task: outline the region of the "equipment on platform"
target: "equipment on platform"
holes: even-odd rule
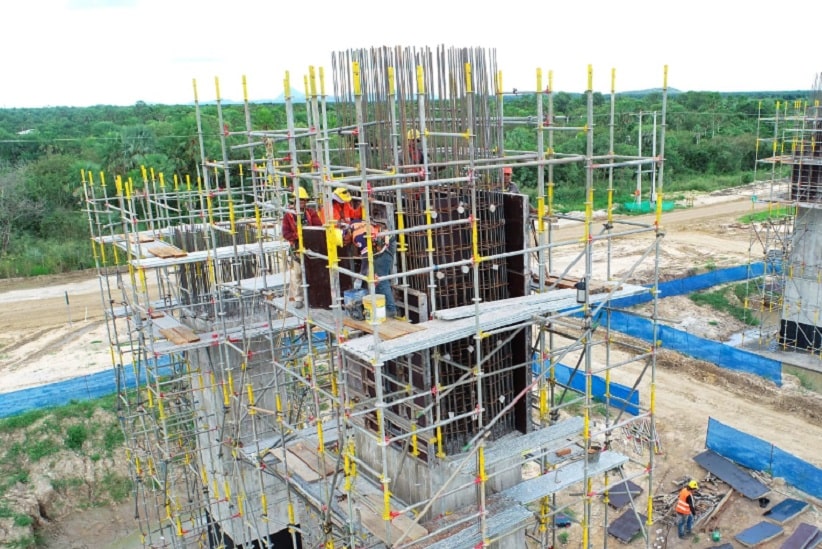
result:
[[[369,293],[364,289],[352,289],[344,291],[344,298],[343,307],[346,314],[351,318],[355,320],[365,320],[365,311],[363,303],[363,298]]]

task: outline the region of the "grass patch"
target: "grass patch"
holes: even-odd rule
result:
[[[41,409],[33,410],[11,417],[0,419],[0,434],[5,434],[22,429],[24,429],[30,426],[45,416],[46,412]]]
[[[36,462],[59,451],[59,447],[53,440],[47,439],[41,439],[33,441],[27,441],[24,450],[26,454],[31,462]]]
[[[32,525],[34,521],[32,517],[28,515],[24,514],[16,514],[14,517],[14,525],[18,527],[27,527]]]
[[[108,472],[103,477],[100,483],[101,489],[105,491],[112,500],[117,503],[124,501],[131,493],[133,489],[133,483],[130,478],[114,473]]]
[[[119,448],[125,442],[125,436],[119,424],[115,422],[108,425],[105,430],[103,436],[103,443],[102,445],[108,458],[112,456],[115,449]]]
[[[759,321],[752,312],[739,303],[744,303],[748,293],[747,283],[740,283],[729,287],[725,287],[715,290],[695,293],[689,296],[692,301],[702,306],[707,306],[719,311],[729,314],[735,318],[749,325],[754,326],[759,325]]]
[[[70,477],[62,479],[52,479],[51,482],[52,487],[58,492],[64,494],[69,490],[84,485],[84,480],[79,477]]]
[[[763,211],[747,214],[738,219],[743,223],[762,222],[770,220],[778,220],[795,216],[796,212],[794,207],[790,206],[774,205],[770,205],[768,209]]]
[[[68,428],[64,442],[67,448],[79,452],[88,438],[89,434],[88,428],[83,424],[76,424],[78,425],[73,425]]]

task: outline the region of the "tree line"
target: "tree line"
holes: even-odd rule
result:
[[[153,105],[141,102],[129,107],[106,106],[0,109],[0,277],[46,274],[94,266],[88,244],[88,227],[82,199],[81,170],[132,177],[139,187],[142,178],[140,166],[149,166],[169,180],[175,175],[197,177],[200,163],[200,141],[194,105]],[[802,92],[775,94],[726,94],[715,92],[689,92],[668,94],[665,134],[665,189],[702,190],[709,178],[736,185],[750,181],[756,160],[757,122],[762,117],[773,116],[777,100],[803,99]],[[619,94],[615,102],[614,152],[621,155],[652,154],[654,112],[661,124],[662,94],[658,90],[640,94]],[[221,129],[216,105],[200,105],[205,154],[221,155],[220,131],[242,131],[246,125],[243,105],[223,104]],[[587,101],[585,94],[560,92],[552,94],[554,120],[566,126],[582,126],[586,123]],[[577,182],[584,180],[584,166],[572,164],[556,167],[554,177],[558,205],[571,208],[582,200]],[[287,125],[284,104],[256,103],[249,106],[255,129],[281,129]],[[506,129],[506,150],[535,150],[536,139],[533,127],[519,125]],[[537,111],[535,95],[505,96],[504,115],[529,118]],[[587,136],[581,131],[556,133],[555,149],[570,153],[585,154]],[[616,201],[630,200],[636,169],[615,172]],[[610,96],[594,92],[594,125],[606,128],[610,123]],[[518,168],[513,175],[523,191],[533,194],[537,177],[535,169]],[[609,150],[609,132],[595,129],[595,151]],[[306,124],[305,106],[295,106],[296,125]],[[335,126],[335,105],[328,104],[329,125]]]

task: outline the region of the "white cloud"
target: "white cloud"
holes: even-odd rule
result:
[[[815,76],[813,32],[796,32],[794,25],[776,23],[779,13],[753,2],[742,5],[716,1],[664,2],[645,0],[570,2],[512,2],[492,4],[423,0],[407,3],[366,0],[359,1],[269,2],[249,0],[45,0],[15,3],[8,9],[10,23],[0,35],[0,68],[4,77],[0,107],[59,105],[132,104],[139,100],[160,103],[187,103],[193,99],[191,80],[196,77],[202,100],[214,98],[214,76],[219,76],[224,97],[241,99],[241,75],[247,74],[251,99],[275,97],[282,92],[284,72],[289,70],[294,88],[302,89],[302,78],[309,65],[324,66],[329,83],[331,52],[352,48],[384,45],[494,47],[507,89],[534,90],[536,68],[553,71],[554,90],[579,92],[586,88],[588,63],[594,66],[594,90],[609,92],[612,67],[616,69],[616,91],[661,87],[665,63],[669,65],[669,86],[683,90],[744,91],[809,89]],[[791,5],[791,14],[811,13],[815,4],[802,0]]]

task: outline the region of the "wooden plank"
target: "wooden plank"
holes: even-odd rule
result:
[[[386,340],[394,339],[411,333],[425,330],[427,328],[418,325],[395,319],[388,319],[378,325],[379,333],[381,339]],[[370,334],[374,334],[374,327],[369,322],[355,320],[349,317],[345,317],[343,323],[345,326],[359,330]]]
[[[551,287],[556,284],[555,288],[560,289],[573,289],[580,279],[579,278],[561,277],[559,275],[555,275],[547,274],[545,280],[546,287]]]
[[[195,342],[200,341],[200,337],[195,334],[191,329],[183,326],[176,326],[178,327],[159,329],[160,333],[168,340],[177,345],[182,345]]]
[[[188,255],[185,251],[170,244],[162,242],[158,242],[153,245],[147,246],[146,245],[145,250],[155,256],[164,259],[181,257],[185,257]]]
[[[200,337],[194,332],[189,328],[185,326],[180,326],[173,328],[181,338],[185,339],[186,343],[191,343],[195,342],[200,341]]]
[[[282,462],[283,462],[287,459],[289,473],[296,474],[300,476],[304,480],[308,482],[312,482],[320,479],[321,477],[310,467],[297,456],[290,452],[286,452],[281,448],[268,449],[268,453],[274,456]]]
[[[360,513],[362,524],[374,535],[389,546],[393,546],[408,529],[409,533],[404,539],[408,541],[414,541],[428,534],[427,530],[402,513],[391,520],[390,539],[386,539],[386,533],[385,522],[382,517],[383,501],[381,496],[374,494],[368,494],[363,497],[367,501],[365,505],[359,505],[357,508]]]
[[[155,241],[155,236],[147,233],[140,233],[136,234],[128,234],[128,241],[131,243],[137,243],[135,242],[144,243],[151,242]]]
[[[321,476],[327,476],[335,472],[335,460],[329,459],[328,455],[324,453],[321,460],[319,453],[317,449],[301,442],[288,446],[287,450],[300,458],[307,465],[313,470]],[[322,467],[320,464],[322,460]]]

